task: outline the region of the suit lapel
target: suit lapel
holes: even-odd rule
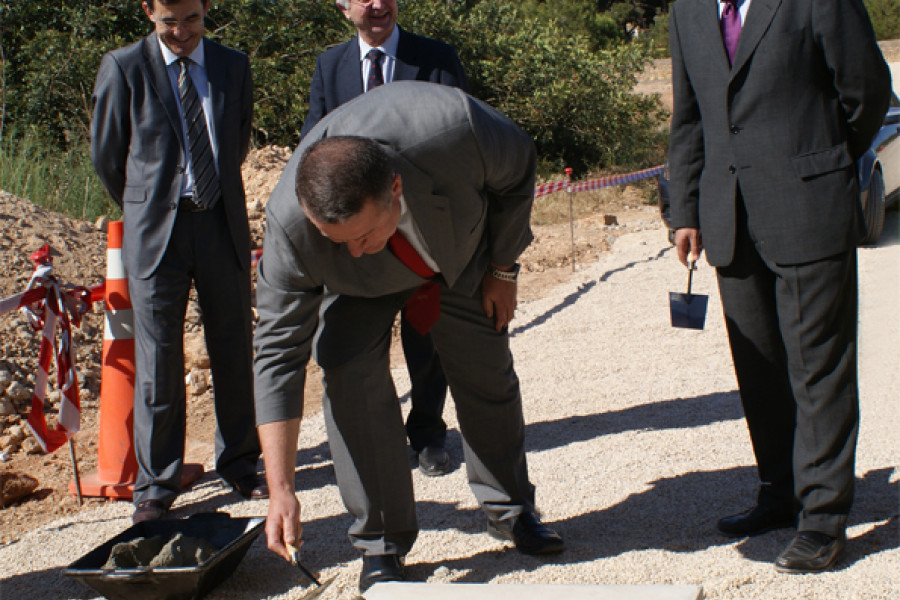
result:
[[[739,41],[731,71],[733,77],[749,60],[764,34],[769,27],[782,0],[752,0],[747,16],[746,21],[742,27]]]
[[[185,146],[178,107],[178,100],[175,96],[163,59],[158,40],[155,33],[143,39],[142,50],[145,61],[143,67],[147,73],[147,79],[157,95],[180,142],[181,148]]]
[[[407,80],[417,80],[419,71],[419,65],[413,64],[417,59],[417,53],[412,35],[397,26],[399,31],[397,54],[394,70],[394,81]]]
[[[336,82],[336,92],[339,105],[363,94],[363,86],[361,64],[359,54],[359,44],[358,37],[355,37],[345,44],[345,50],[338,66],[338,76]]]
[[[718,0],[696,0],[691,6],[694,11],[693,22],[694,31],[685,32],[684,35],[702,40],[709,40],[710,51],[709,53],[711,66],[726,79],[730,69],[722,38],[718,15]]]

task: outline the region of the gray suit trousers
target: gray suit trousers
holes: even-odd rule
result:
[[[169,243],[159,266],[152,276],[146,279],[128,277],[134,313],[136,366],[134,422],[135,451],[139,468],[134,494],[135,503],[148,499],[158,499],[169,505],[180,492],[186,427],[186,402],[184,372],[183,324],[192,281],[197,291],[212,370],[217,428],[215,436],[216,469],[224,479],[233,480],[255,472],[260,451],[255,426],[252,380],[249,273],[239,265],[225,220],[224,210],[220,201],[213,210],[197,213],[179,212]]]
[[[735,257],[730,266],[718,268],[718,281],[741,397],[761,480],[758,503],[781,510],[800,510],[798,530],[819,531],[835,537],[843,533],[853,497],[855,457],[859,420],[857,377],[857,266],[855,249],[825,259],[797,265],[780,265],[762,258],[756,248],[739,197]]]
[[[363,298],[326,294],[320,312],[320,329],[314,347],[314,356],[324,371],[324,412],[337,480],[344,503],[355,519],[348,532],[354,547],[366,554],[407,554],[418,533],[411,473],[400,406],[390,372],[389,351],[394,317],[414,290],[408,292],[375,298]],[[467,474],[472,491],[490,519],[497,520],[513,517],[534,507],[534,489],[528,480],[524,444],[524,423],[518,379],[514,371],[507,332],[497,332],[482,310],[480,289],[471,298],[441,287],[441,314],[431,333],[452,393],[462,434]]]

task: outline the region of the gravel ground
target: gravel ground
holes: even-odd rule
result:
[[[770,563],[791,538],[790,530],[734,541],[715,534],[716,518],[745,508],[754,497],[756,481],[753,458],[738,399],[712,270],[704,261],[695,278],[694,292],[711,294],[705,331],[679,330],[669,327],[667,291],[683,289],[686,276],[659,228],[619,237],[612,249],[542,299],[520,305],[512,341],[525,399],[529,466],[542,516],[566,538],[568,551],[549,560],[523,556],[484,534],[484,523],[460,469],[443,478],[429,479],[414,472],[421,536],[407,559],[410,577],[416,581],[565,584],[699,584],[709,599],[900,599],[900,465],[898,388],[900,261],[897,211],[892,211],[880,246],[860,250],[862,423],[857,468],[857,501],[850,520],[848,550],[836,571],[814,576],[778,575]],[[62,575],[62,568],[130,525],[131,505],[118,501],[51,523],[0,549],[0,596],[3,600],[95,598],[94,591]],[[305,522],[304,563],[337,581],[322,598],[354,599],[360,561],[345,538],[348,520],[335,487],[321,414],[304,421],[298,453],[297,485]],[[209,600],[300,599],[304,592],[295,569],[269,552],[259,537],[228,582],[210,593]],[[174,517],[210,510],[227,511],[236,516],[265,515],[266,501],[238,501],[208,474],[175,506]],[[460,456],[460,439],[454,430],[448,439],[451,451]],[[407,390],[404,371],[394,372],[400,394]]]

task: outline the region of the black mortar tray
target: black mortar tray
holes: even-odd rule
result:
[[[232,574],[254,540],[264,528],[265,517],[232,518],[228,513],[196,513],[186,519],[166,519],[146,521],[132,526],[91,551],[64,569],[63,573],[91,587],[110,600],[198,600]],[[114,545],[141,537],[147,538],[157,536],[172,537],[179,533],[187,537],[205,539],[219,550],[201,565],[190,567],[116,569],[102,569]]]

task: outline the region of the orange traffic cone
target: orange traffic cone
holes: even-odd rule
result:
[[[123,232],[123,221],[112,221],[108,227],[107,274],[104,297],[106,313],[102,360],[101,389],[97,458],[97,471],[81,478],[81,492],[83,496],[119,499],[132,499],[137,470],[133,439],[133,413],[135,370],[135,349],[132,308],[129,294],[127,277],[121,255]],[[200,464],[185,464],[182,477],[182,485],[187,486],[204,474]],[[76,482],[69,483],[69,493],[78,494]]]

